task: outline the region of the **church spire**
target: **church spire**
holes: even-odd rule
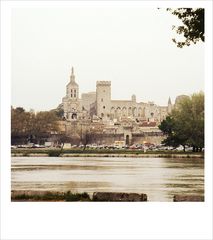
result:
[[[169,114],[172,112],[172,108],[173,108],[171,101],[171,98],[169,96],[168,105],[167,109]]]
[[[72,65],[71,71],[70,82],[75,82],[75,80],[74,69]]]

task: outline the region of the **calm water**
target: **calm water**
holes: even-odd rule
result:
[[[96,191],[132,192],[141,193],[146,193],[148,196],[148,201],[173,201],[173,194],[191,194],[204,195],[204,164],[203,159],[191,159],[185,158],[181,159],[161,158],[95,158],[77,158],[71,157],[65,158],[43,157],[12,157],[12,190],[50,190],[59,191],[86,192],[91,194]]]

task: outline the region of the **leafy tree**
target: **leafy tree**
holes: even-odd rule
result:
[[[194,94],[189,98],[183,98],[173,110],[171,114],[159,125],[159,129],[163,131],[168,137],[162,142],[167,145],[177,147],[175,146],[181,145],[185,148],[186,145],[193,147],[193,151],[201,151],[204,146],[204,95],[201,91],[199,94]]]
[[[165,120],[163,120],[159,126],[159,128],[163,133],[167,135],[167,138],[161,142],[167,146],[178,147],[180,145],[182,145],[184,148],[185,150],[185,137],[177,133],[177,125],[173,117],[171,116],[167,116]]]
[[[197,94],[193,94],[190,98],[185,98],[179,103],[179,107],[173,111],[174,118],[176,118],[176,124],[179,128],[178,131],[183,134],[184,133],[187,137],[187,143],[188,145],[193,147],[194,151],[202,150],[204,146],[204,94],[201,92]]]
[[[53,112],[58,118],[59,119],[63,119],[64,115],[64,111],[63,108],[58,107],[58,108],[52,110],[49,112]]]
[[[29,141],[31,142],[34,141],[36,142],[41,138],[45,136],[49,136],[50,134],[58,131],[59,130],[58,125],[58,120],[59,120],[55,113],[56,112],[48,111],[40,112],[36,113],[32,110],[28,112],[26,111],[22,108],[18,107],[19,108],[13,108],[12,106],[11,111],[11,135],[12,143],[16,139],[20,139],[24,140],[25,143]]]
[[[183,35],[185,39],[184,41],[177,41],[176,39],[172,39],[173,41],[177,46],[178,47],[182,48],[184,46],[188,46],[192,43],[196,44],[199,41],[205,42],[205,34],[204,23],[205,13],[204,8],[195,8],[197,9],[189,8],[182,8],[174,9],[168,8],[167,10],[171,11],[172,14],[176,16],[182,21],[183,25],[177,27],[173,26],[173,29],[179,34],[183,34]]]
[[[160,126],[159,127],[160,130],[164,132],[164,133],[169,135],[172,134],[173,130],[174,122],[173,118],[171,116],[167,116],[165,120],[162,121]]]
[[[33,130],[34,135],[41,136],[49,133],[53,133],[57,131],[58,131],[58,122],[57,124],[58,119],[54,112],[42,111],[40,112],[39,112],[35,115],[33,127],[32,132]]]
[[[17,136],[21,137],[25,137],[29,135],[30,129],[31,114],[28,112],[26,112],[23,108],[17,107],[19,108],[11,108],[11,136],[13,137],[17,137]]]

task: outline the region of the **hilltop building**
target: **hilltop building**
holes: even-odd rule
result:
[[[64,112],[64,118],[68,121],[88,119],[105,122],[110,121],[115,123],[124,120],[134,120],[138,122],[154,122],[158,123],[162,121],[171,111],[173,107],[172,103],[170,97],[167,106],[159,106],[151,102],[146,103],[144,102],[137,102],[135,95],[132,95],[131,99],[127,100],[111,100],[111,81],[96,81],[96,91],[94,92],[82,93],[81,98],[79,98],[79,86],[75,80],[74,70],[72,66],[70,80],[66,87],[66,96],[62,99],[62,103]]]

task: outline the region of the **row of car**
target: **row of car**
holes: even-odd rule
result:
[[[24,148],[45,148],[46,146],[45,145],[33,144],[29,144],[25,145],[11,145],[11,149]]]
[[[91,144],[83,145],[84,144],[76,145],[72,145],[70,143],[68,148],[76,149],[74,148],[98,149],[125,149],[138,150],[147,151],[145,150],[152,151],[183,151],[184,149],[181,145],[175,148],[173,147],[167,146],[161,145],[163,144],[158,145],[152,144],[134,144],[129,146],[127,145],[118,145],[118,146],[114,144],[114,145],[95,144]],[[13,145],[12,144],[11,149],[22,148],[49,148],[52,146],[48,146],[36,144],[28,144],[26,145]],[[185,147],[185,151],[191,151],[194,149],[191,147],[187,146]],[[62,147],[60,145],[58,145],[54,147],[56,148]]]

